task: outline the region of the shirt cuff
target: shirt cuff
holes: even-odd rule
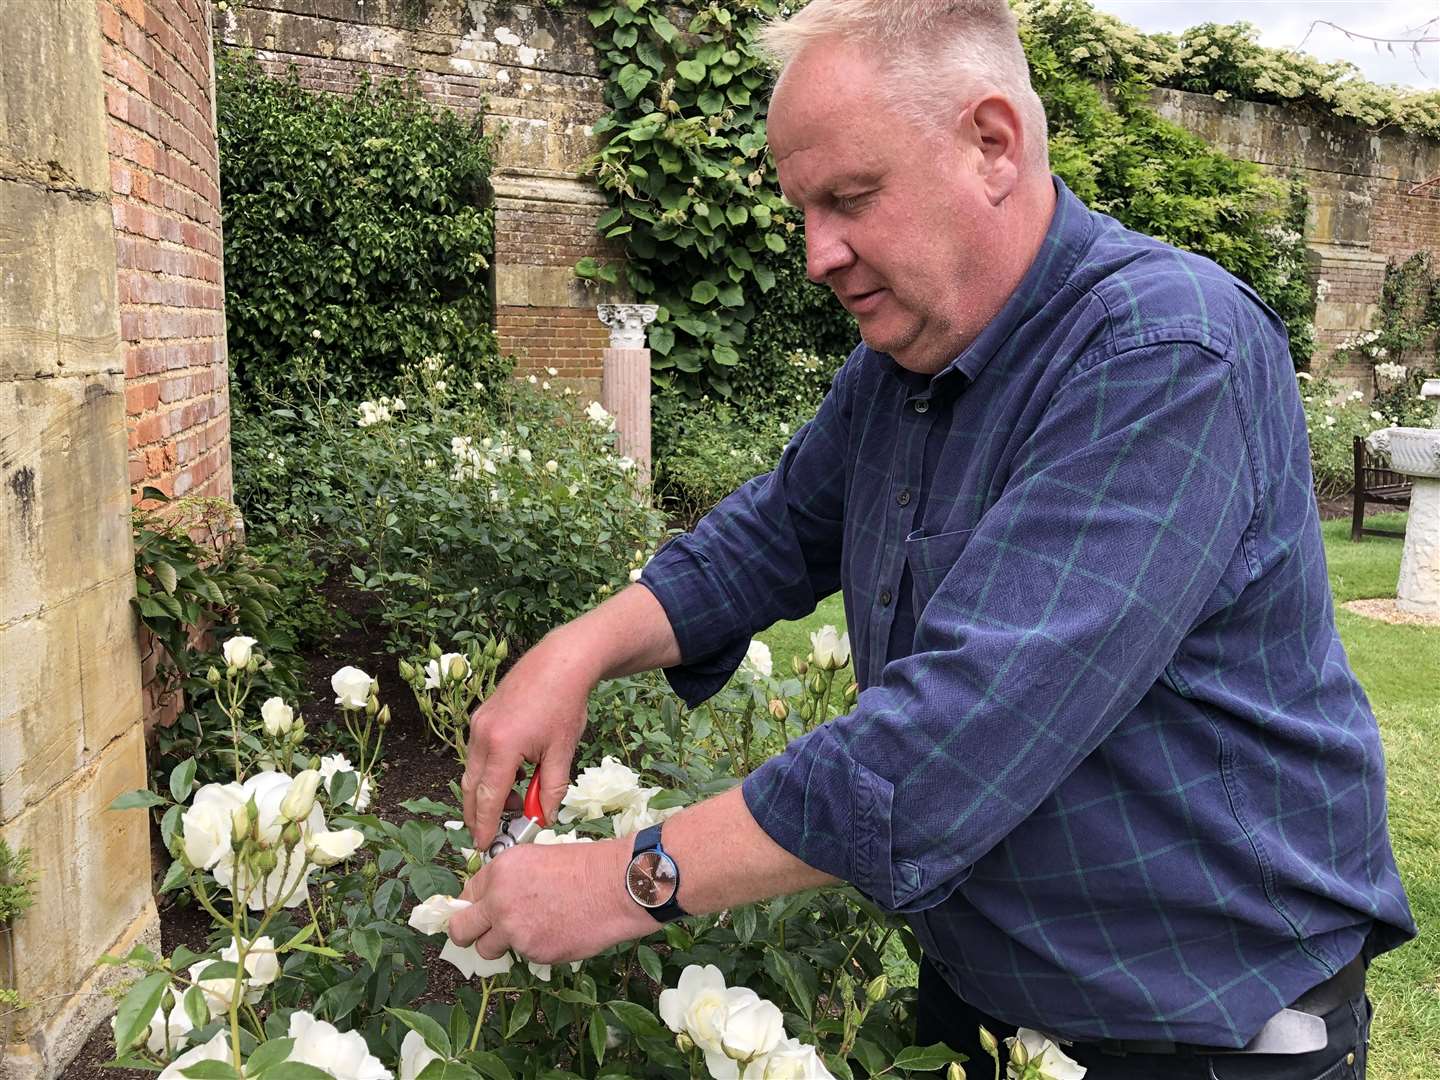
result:
[[[742,791],[748,809],[758,824],[779,846],[814,868],[849,882],[869,901],[889,912],[914,912],[933,907],[946,899],[970,872],[944,882],[932,880],[935,875],[913,861],[896,858],[891,836],[896,791],[891,782],[855,760],[824,724],[791,743],[784,753],[768,760],[743,781]]]

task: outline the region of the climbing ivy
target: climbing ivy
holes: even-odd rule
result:
[[[669,386],[677,375],[691,376],[690,384],[729,396],[757,301],[776,286],[776,260],[788,252],[797,227],[796,213],[783,202],[766,149],[765,113],[770,75],[753,45],[760,18],[777,14],[776,0],[733,0],[683,12],[689,19],[679,28],[667,14],[684,10],[640,0],[606,1],[591,9],[611,113],[595,124],[595,134],[608,138],[595,163],[595,176],[613,203],[598,224],[606,237],[624,238],[628,256],[625,272],[638,297],[662,306],[649,338],[657,383]],[[616,269],[583,259],[576,269],[581,276],[615,280]]]
[[[624,242],[624,268],[587,258],[576,265],[577,275],[615,282],[623,272],[639,300],[661,306],[650,336],[656,382],[695,397],[708,393],[768,404],[764,385],[796,350],[829,356],[845,350],[855,334],[839,305],[804,282],[799,213],[784,203],[766,147],[766,119],[771,75],[753,43],[763,20],[778,15],[778,0],[721,0],[663,5],[647,0],[589,0],[609,112],[593,129],[605,142],[593,162],[594,175],[612,203],[598,224],[604,236]],[[1290,327],[1295,362],[1304,368],[1313,346],[1314,293],[1305,262],[1302,189],[1264,177],[1255,165],[1232,160],[1161,117],[1148,104],[1148,68],[1137,62],[1113,71],[1102,93],[1091,63],[1067,44],[1070,23],[1037,6],[1041,16],[1022,18],[1022,36],[1051,125],[1052,167],[1083,200],[1137,230],[1210,257],[1250,283]],[[1075,18],[1097,15],[1087,4],[1074,3]]]

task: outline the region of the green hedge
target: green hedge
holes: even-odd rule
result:
[[[217,71],[229,353],[239,399],[266,392],[289,396],[299,383],[318,384],[329,394],[364,394],[384,389],[404,364],[437,354],[463,374],[488,378],[499,372],[485,280],[494,241],[488,187],[493,148],[475,120],[426,105],[413,86],[394,80],[364,84],[350,96],[306,92],[291,78],[271,78],[248,59],[220,56]]]

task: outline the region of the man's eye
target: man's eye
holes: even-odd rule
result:
[[[834,203],[836,209],[843,213],[850,213],[860,208],[864,201],[865,196],[835,196]]]

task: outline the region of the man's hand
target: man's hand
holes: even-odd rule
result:
[[[471,907],[454,915],[449,926],[450,939],[462,947],[472,943],[486,959],[496,959],[508,949],[527,960],[548,964],[587,959],[618,943],[645,935],[659,928],[654,919],[630,899],[624,888],[624,873],[629,860],[632,838],[583,844],[523,845],[507,851],[482,867],[470,880],[460,896],[473,902]]]
[[[591,611],[556,630],[527,652],[471,717],[467,761],[462,782],[465,821],[480,849],[486,847],[497,832],[500,814],[525,761],[537,763],[541,779],[541,800],[547,822],[553,820],[569,783],[574,752],[585,726],[587,696],[600,680],[680,663],[679,648],[664,609],[646,587],[633,585]]]
[[[586,700],[596,681],[588,669],[565,651],[561,640],[552,636],[525,654],[471,717],[466,768],[462,780],[465,822],[482,851],[497,832],[500,816],[525,761],[536,762],[540,773],[541,799],[547,821],[553,820],[569,783],[574,752],[586,722]]]

